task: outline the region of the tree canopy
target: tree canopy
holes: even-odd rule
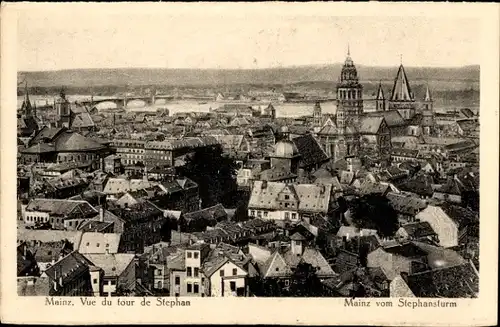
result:
[[[218,145],[216,146],[199,148],[194,151],[194,155],[186,159],[186,164],[178,169],[178,173],[191,179],[199,185],[200,197],[202,201],[202,207],[208,207],[220,203],[226,206],[233,206],[237,199],[235,194],[237,189],[236,180],[236,164],[233,159],[223,156],[222,147]]]
[[[396,210],[392,207],[387,198],[381,195],[371,194],[367,194],[350,202],[349,207],[351,214],[352,222],[356,227],[361,228],[374,229],[383,237],[393,236],[399,227],[398,216]]]

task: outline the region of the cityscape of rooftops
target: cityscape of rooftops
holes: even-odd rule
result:
[[[174,17],[161,20],[161,15],[111,16],[109,24],[93,24],[105,14],[76,13],[66,17],[27,10],[20,14],[17,127],[17,289],[20,296],[176,297],[180,302],[201,297],[476,298],[479,292],[479,81],[477,21],[451,19],[312,17],[236,20],[207,15],[203,29]]]

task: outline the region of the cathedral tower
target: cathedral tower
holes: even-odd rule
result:
[[[402,64],[401,64],[398,70],[394,83],[390,100],[389,101],[389,110],[398,110],[401,115],[404,119],[411,119],[415,114],[415,102],[405,70]]]
[[[359,148],[359,132],[360,119],[363,112],[363,101],[362,94],[363,88],[359,81],[356,68],[350,56],[350,52],[348,47],[347,57],[341,71],[340,81],[337,85],[337,104],[336,123],[339,135],[337,143],[338,157],[344,157],[348,155],[356,155]]]
[[[346,128],[351,127],[356,128],[359,122],[359,119],[363,111],[362,86],[359,82],[356,68],[350,56],[350,52],[348,48],[347,57],[341,71],[340,81],[337,85],[337,116],[336,120],[337,126],[341,131],[345,131]]]

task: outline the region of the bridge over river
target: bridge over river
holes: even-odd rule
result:
[[[152,95],[150,96],[122,96],[124,97],[112,96],[103,98],[95,99],[80,101],[78,102],[84,105],[93,107],[100,103],[108,102],[115,103],[118,107],[127,108],[128,102],[140,100],[144,102],[146,106],[150,106],[154,105],[156,101],[160,99],[169,100],[173,100],[175,96],[171,95]]]

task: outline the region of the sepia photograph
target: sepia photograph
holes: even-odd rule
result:
[[[480,134],[486,110],[498,118],[498,107],[483,109],[483,25],[479,16],[366,15],[336,14],[335,8],[308,15],[296,10],[283,14],[292,4],[279,3],[258,11],[239,3],[225,11],[209,10],[210,6],[185,4],[182,10],[113,11],[113,4],[87,11],[84,3],[61,7],[38,4],[18,6],[14,43],[16,90],[15,100],[1,111],[17,112],[17,146],[8,162],[16,163],[16,218],[9,216],[16,242],[17,275],[1,282],[17,285],[17,297],[38,297],[40,309],[67,306],[134,306],[148,298],[152,306],[191,307],[198,298],[320,298],[337,299],[338,306],[347,309],[382,306],[422,309],[462,310],[456,300],[480,298],[483,292],[480,260],[481,226],[499,218],[480,211]],[[159,8],[178,8],[173,3]],[[498,84],[489,85],[498,93]]]

